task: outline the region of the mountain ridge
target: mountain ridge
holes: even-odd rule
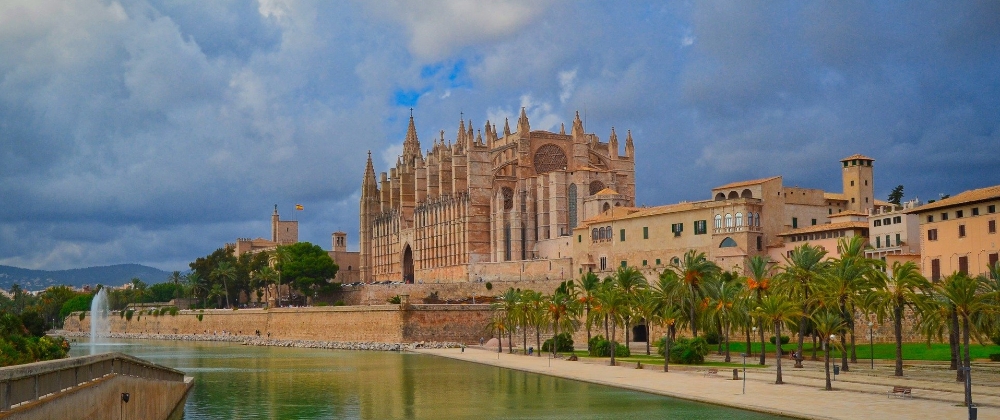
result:
[[[129,282],[133,278],[139,278],[148,284],[163,283],[171,273],[152,267],[136,264],[115,264],[117,265],[99,266],[61,270],[36,270],[4,265],[0,265],[0,288],[8,291],[13,284],[17,284],[25,290],[38,291],[56,285],[64,285],[78,288],[87,285],[95,286],[101,284],[112,286],[119,286]]]

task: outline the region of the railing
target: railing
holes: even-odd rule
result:
[[[0,368],[0,412],[8,411],[13,407],[36,400],[46,396],[64,391],[110,375],[121,375],[167,381],[184,382],[183,372],[151,363],[135,357],[119,353],[107,353],[97,355],[78,357]]]
[[[714,228],[714,233],[718,234],[721,233],[726,233],[745,232],[743,231],[752,232],[761,232],[762,228],[759,226],[754,226],[744,225],[742,226],[724,227],[718,228]]]

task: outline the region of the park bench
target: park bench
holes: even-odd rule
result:
[[[718,369],[708,369],[704,374],[705,377],[712,376],[717,376],[718,374]]]
[[[894,386],[892,390],[886,394],[888,398],[894,396],[900,398],[912,398],[912,388],[899,386]]]

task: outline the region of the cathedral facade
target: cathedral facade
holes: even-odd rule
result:
[[[402,153],[393,167],[377,176],[370,153],[362,183],[360,206],[360,275],[363,282],[401,281],[407,283],[462,282],[507,278],[557,278],[571,273],[572,232],[582,221],[615,207],[635,206],[635,153],[630,131],[626,136],[623,154],[619,154],[619,140],[613,128],[606,143],[590,132],[586,134],[578,113],[568,134],[563,125],[558,133],[532,129],[523,108],[513,133],[505,120],[502,132],[489,122],[478,133],[462,119],[453,142],[446,142],[443,130],[427,152],[422,150],[411,115]]]

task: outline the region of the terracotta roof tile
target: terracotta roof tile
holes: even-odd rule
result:
[[[619,195],[619,193],[609,188],[605,188],[595,194],[596,195]]]
[[[996,185],[988,187],[966,191],[954,196],[905,211],[904,213],[920,213],[932,210],[972,203],[994,199],[1000,199],[1000,185]]]
[[[840,162],[847,161],[857,159],[862,159],[874,161],[875,159],[869,157],[861,154],[855,154],[840,160],[842,161]]]
[[[732,183],[713,188],[713,190],[725,189],[741,187],[761,184],[765,182],[781,178],[781,176],[774,176],[772,177],[752,180],[742,181]]]

